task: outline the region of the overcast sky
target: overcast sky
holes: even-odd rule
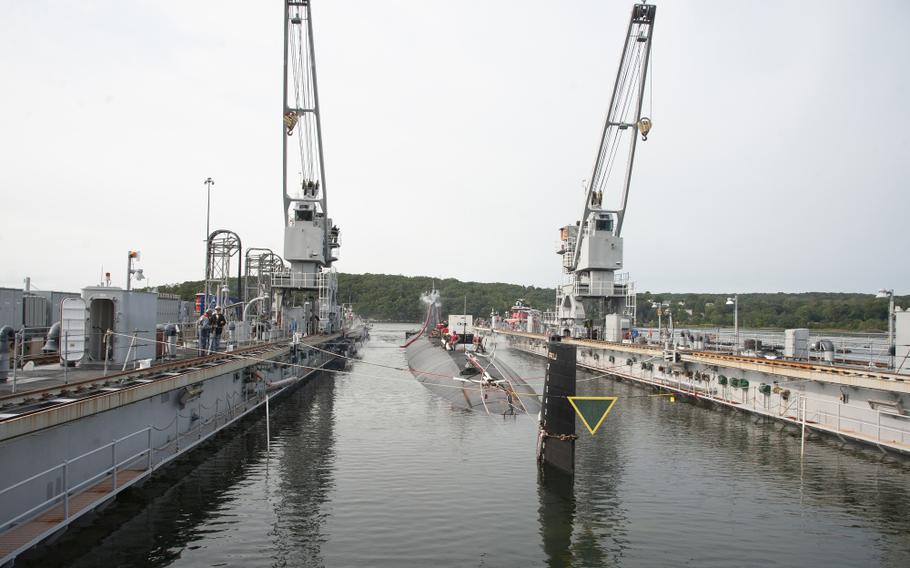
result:
[[[659,1],[653,53],[653,129],[648,141],[639,144],[624,231],[625,263],[640,291],[872,291],[884,286],[910,294],[908,235],[910,160],[910,2],[782,1],[731,2]],[[330,215],[343,230],[338,271],[425,275],[550,286],[561,280],[560,258],[554,253],[558,227],[576,221],[583,208],[582,182],[592,166],[632,3],[614,0],[533,1],[479,0],[314,0],[314,20]],[[0,286],[20,286],[26,275],[40,288],[73,290],[99,282],[102,266],[123,286],[127,250],[142,250],[141,265],[154,285],[201,278],[204,264],[205,177],[214,177],[212,227],[238,231],[245,246],[269,247],[282,254],[281,141],[282,1],[254,2],[4,0],[0,27]]]

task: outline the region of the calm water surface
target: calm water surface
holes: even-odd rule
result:
[[[799,440],[773,423],[757,422],[744,415],[656,398],[632,385],[580,374],[579,393],[622,396],[596,437],[581,435],[577,448],[577,471],[574,481],[556,477],[539,478],[535,460],[536,416],[496,417],[450,409],[404,372],[377,366],[405,367],[404,353],[396,348],[409,326],[379,326],[348,375],[325,376],[305,386],[272,408],[272,441],[267,450],[263,417],[251,419],[142,487],[128,493],[89,526],[69,531],[54,547],[21,563],[28,566],[435,566],[910,566],[910,464],[885,462],[870,452],[838,449],[827,442],[810,441],[804,463],[799,460]],[[501,349],[498,353],[539,388],[544,371],[543,359]]]

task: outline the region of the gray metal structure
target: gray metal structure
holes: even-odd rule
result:
[[[281,325],[285,324],[283,316],[285,309],[295,305],[309,306],[307,321],[318,319],[318,331],[329,333],[340,328],[341,315],[336,296],[336,274],[331,268],[337,250],[340,246],[338,228],[328,216],[326,179],[324,163],[313,32],[311,0],[285,0],[283,25],[284,45],[282,104],[282,186],[284,229],[284,258],[290,267],[272,274],[272,315]]]
[[[311,343],[271,343],[243,348],[232,354],[218,354],[162,364],[158,367],[103,376],[99,372],[69,385],[60,384],[21,394],[0,397],[4,411],[0,416],[0,451],[9,467],[0,468],[0,564],[12,563],[16,556],[64,529],[72,522],[98,509],[125,489],[146,478],[232,424],[295,387],[351,350],[352,342],[328,336]],[[115,289],[126,296],[138,293]]]
[[[217,298],[216,305],[226,305],[230,284],[232,260],[235,256],[237,261],[236,276],[238,288],[238,298],[243,299],[242,264],[242,245],[240,237],[234,232],[223,228],[210,233],[207,245],[206,278],[205,286],[206,302],[210,302],[209,298],[213,295]]]
[[[160,324],[175,323],[183,323],[189,320],[188,315],[187,302],[182,301],[179,295],[175,294],[158,293],[156,315],[156,323]]]
[[[622,314],[635,322],[634,284],[624,275],[616,274],[622,267],[622,244],[621,232],[626,210],[637,141],[638,131],[645,140],[651,127],[651,120],[642,114],[656,9],[654,5],[634,4],[596,159],[586,187],[586,197],[582,216],[576,224],[562,227],[559,251],[563,258],[563,269],[569,279],[557,289],[556,313],[549,323],[562,332],[575,336],[600,330],[605,315]],[[618,155],[626,153],[626,163],[622,171],[618,189],[612,181]],[[615,188],[617,202],[612,207],[605,205],[604,199],[611,196],[610,188]]]
[[[24,293],[21,289],[9,288],[0,288],[0,327],[8,325],[18,330],[22,325],[23,314],[22,307]]]
[[[156,329],[158,309],[158,294],[154,293],[123,289],[116,287],[95,286],[83,288],[83,295],[86,311],[86,349],[84,362],[104,363],[120,366],[145,359],[154,359],[156,350]]]
[[[245,294],[243,300],[248,303],[257,298],[264,297],[263,303],[258,306],[257,314],[268,316],[271,312],[272,290],[272,275],[286,272],[286,265],[281,257],[268,248],[250,248],[246,250],[244,266],[244,286]]]
[[[76,298],[81,297],[81,293],[75,292],[47,291],[33,291],[34,294],[45,297],[48,302],[47,306],[48,310],[47,323],[48,327],[61,320],[61,302],[66,298]]]
[[[311,1],[307,0],[286,0],[284,14],[284,61],[282,145],[283,214],[285,223],[284,256],[290,264],[291,273],[314,275],[322,268],[332,266],[331,220],[327,215],[327,195],[314,47]],[[301,175],[296,179],[289,179],[289,171]],[[291,147],[294,142],[297,147],[292,160]]]

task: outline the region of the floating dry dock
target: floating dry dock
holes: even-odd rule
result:
[[[910,375],[853,367],[688,350],[668,351],[656,346],[581,339],[563,338],[577,346],[577,365],[589,370],[674,392],[789,423],[815,431],[833,435],[843,440],[871,445],[885,451],[910,455]],[[495,335],[505,337],[512,348],[545,357],[547,353],[547,339],[545,335],[496,329]]]
[[[285,341],[254,344],[228,352],[168,361],[150,368],[103,374],[102,370],[69,371],[64,385],[60,366],[38,368],[30,373],[36,381],[24,384],[37,387],[13,394],[0,395],[0,456],[17,466],[0,468],[0,566],[15,559],[17,555],[65,529],[76,520],[114,498],[121,491],[151,476],[154,472],[262,406],[267,400],[286,392],[317,371],[343,359],[356,345],[342,334],[312,336],[297,343]]]

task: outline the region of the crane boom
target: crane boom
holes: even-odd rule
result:
[[[651,49],[656,5],[634,4],[609,106],[603,128],[599,148],[587,186],[587,192],[581,224],[588,223],[592,212],[599,211],[615,215],[612,232],[615,237],[620,237],[629,192],[637,139],[636,132],[641,131],[644,140],[650,128],[650,119],[641,116]],[[622,146],[628,146],[626,163],[619,203],[615,209],[602,209],[603,197],[612,173],[617,153]],[[580,228],[569,269],[577,268],[586,232]]]
[[[312,6],[311,0],[285,0],[284,19],[284,70],[282,140],[283,155],[282,166],[283,213],[286,229],[285,258],[291,262],[292,271],[314,273],[318,268],[332,266],[333,236],[327,210],[327,195],[313,33]]]
[[[284,257],[288,264],[271,273],[272,307],[274,318],[279,323],[288,318],[306,323],[307,333],[337,331],[343,319],[341,309],[337,302],[337,278],[332,266],[338,251],[340,230],[328,216],[326,180],[315,57],[312,0],[283,0],[284,72],[282,91],[282,114],[280,119],[282,130],[282,195],[284,230]]]
[[[558,254],[562,256],[562,269],[569,278],[557,287],[556,306],[547,322],[561,334],[579,337],[601,337],[614,341],[625,339],[635,321],[636,305],[635,287],[628,274],[619,272],[623,266],[623,241],[621,233],[627,203],[636,148],[638,131],[645,140],[651,128],[651,119],[642,115],[656,10],[654,5],[636,3],[633,7],[591,176],[586,183],[586,196],[582,216],[575,224],[561,227]],[[607,206],[603,205],[606,194],[613,201]]]

